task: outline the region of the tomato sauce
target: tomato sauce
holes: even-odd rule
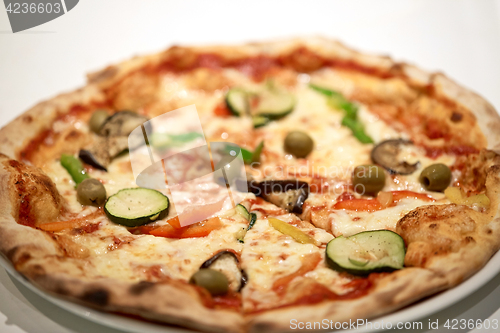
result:
[[[426,156],[430,158],[434,159],[444,154],[451,154],[459,156],[463,155],[478,154],[479,150],[471,146],[465,145],[450,145],[452,146],[438,147],[423,146],[426,152]]]
[[[20,151],[18,155],[20,160],[32,162],[35,155],[39,152],[42,147],[51,145],[49,142],[53,142],[58,135],[51,128],[40,131],[40,133],[30,140],[28,144]],[[84,114],[93,110],[100,108],[106,108],[108,107],[107,103],[102,103],[92,102],[87,105],[79,104],[75,104],[71,106],[68,112],[59,111],[54,121],[62,120],[63,121],[70,121],[71,118],[79,118]]]

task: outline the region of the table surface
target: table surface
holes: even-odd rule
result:
[[[39,101],[83,85],[86,81],[83,74],[135,55],[158,51],[172,44],[240,43],[250,41],[302,36],[321,35],[338,39],[353,47],[367,52],[390,55],[397,60],[417,64],[424,69],[441,71],[482,95],[500,110],[500,1],[430,1],[299,1],[275,2],[256,0],[249,2],[225,1],[184,1],[180,2],[166,1],[86,0],[80,2],[74,9],[55,20],[23,32],[12,35],[5,10],[0,8],[0,127]],[[61,309],[26,288],[0,268],[0,332],[18,333],[47,332],[90,332],[109,333],[118,331],[92,322]],[[441,325],[448,319],[500,319],[500,274],[479,290],[461,301],[421,321],[438,320]],[[431,332],[448,331],[442,327]],[[473,332],[487,332],[484,328]]]

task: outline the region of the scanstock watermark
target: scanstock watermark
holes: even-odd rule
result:
[[[79,0],[40,0],[36,1],[32,0],[23,1],[9,0],[4,0],[4,3],[11,27],[13,33],[21,31],[35,27],[55,19],[63,15],[71,10],[78,4]]]
[[[173,110],[151,119],[132,130],[128,138],[128,142],[131,164],[136,184],[141,187],[159,190],[169,190],[172,208],[177,214],[181,226],[186,226],[203,220],[233,208],[248,195],[248,188],[246,174],[241,149],[237,145],[226,142],[207,142],[201,124],[195,105],[191,105],[179,109]]]

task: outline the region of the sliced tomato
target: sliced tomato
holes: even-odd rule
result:
[[[367,212],[381,210],[382,206],[378,200],[374,199],[348,199],[350,200],[345,200],[337,202],[333,207],[335,209],[341,209],[357,211],[369,211]]]
[[[44,223],[37,226],[39,229],[50,232],[59,232],[64,230],[68,230],[78,228],[84,228],[95,231],[97,227],[93,225],[92,221],[99,216],[103,214],[103,209],[99,209],[88,215],[83,217],[79,217],[64,221],[60,221],[54,222]]]
[[[214,112],[215,115],[221,117],[230,117],[232,114],[225,104],[220,104],[215,107]]]
[[[173,228],[178,229],[182,228],[180,224],[180,222],[178,216],[175,217],[168,220],[167,219],[167,223],[169,223]]]
[[[72,229],[79,227],[85,223],[87,223],[85,221],[77,220],[72,220],[68,221],[55,222],[45,223],[38,226],[41,229],[45,231],[53,232],[57,232],[65,230]]]
[[[214,217],[185,227],[175,228],[170,224],[166,224],[162,226],[155,228],[149,232],[149,234],[160,237],[173,238],[189,238],[204,237],[208,235],[213,231],[219,229],[223,226],[219,218],[218,217]]]

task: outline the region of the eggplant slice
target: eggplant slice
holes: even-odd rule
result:
[[[91,146],[86,149],[81,149],[79,153],[79,158],[84,162],[98,169],[106,171],[109,164],[116,156],[128,149],[128,135],[136,128],[141,125],[148,126],[148,118],[131,111],[120,111],[109,117],[107,119],[101,127],[99,131],[99,136],[95,142],[93,142]]]
[[[200,269],[208,268],[219,271],[227,277],[229,281],[229,286],[231,290],[238,292],[246,285],[248,279],[246,274],[240,267],[240,263],[238,257],[232,252],[227,250],[223,250],[218,252],[213,256],[209,259],[204,262],[200,267]]]
[[[80,150],[79,154],[79,158],[84,162],[98,169],[106,171],[108,166],[113,158],[128,149],[128,137],[124,136],[99,137],[92,145],[89,149],[84,149]]]
[[[259,183],[251,180],[248,185],[249,191],[276,205],[292,213],[301,214],[303,210],[302,207],[309,194],[309,184],[306,182],[295,180],[267,180]]]
[[[373,148],[371,154],[371,158],[373,162],[383,167],[392,174],[409,175],[416,171],[418,167],[420,162],[416,162],[415,164],[410,164],[405,161],[401,161],[397,159],[397,157],[403,146],[412,145],[414,144],[411,141],[402,139],[390,139],[382,142]]]
[[[149,120],[147,117],[143,116],[131,111],[120,111],[109,117],[100,128],[100,135],[105,137],[114,136],[127,136],[137,127],[142,125]]]

